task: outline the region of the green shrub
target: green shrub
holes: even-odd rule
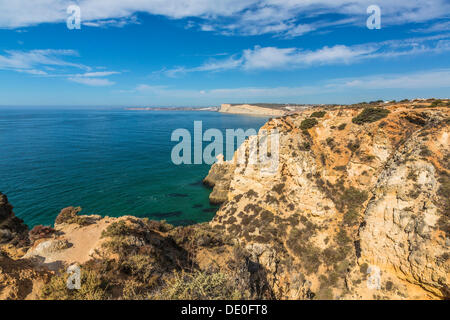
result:
[[[102,238],[106,237],[123,236],[131,234],[131,228],[130,228],[126,225],[125,221],[121,220],[122,221],[115,222],[109,225],[102,233]]]
[[[362,263],[364,264],[361,264],[360,268],[360,272],[365,275],[367,272],[369,265],[366,263]]]
[[[422,146],[421,149],[421,151],[419,153],[420,156],[427,157],[432,155],[432,153],[426,146]]]
[[[346,128],[346,124],[344,122],[342,125],[341,123],[338,127],[338,130],[342,130],[341,131],[345,129]]]
[[[302,130],[306,130],[311,128],[317,125],[318,123],[318,121],[314,118],[309,118],[304,120],[303,120],[300,125],[300,127]]]
[[[364,108],[364,110],[357,116],[352,119],[352,122],[359,125],[366,123],[371,123],[379,120],[386,117],[390,112],[390,111],[386,109],[369,107],[368,108]]]
[[[310,117],[313,118],[323,118],[326,113],[325,111],[315,111],[317,112],[313,112]]]
[[[351,241],[351,240],[348,236],[345,230],[344,229],[340,229],[340,230],[336,235],[336,239],[335,239],[337,244],[341,246],[343,246],[348,245]]]
[[[437,107],[441,105],[442,103],[443,105],[443,101],[439,99],[434,101],[433,101],[430,106],[433,107]]]
[[[344,191],[341,197],[339,206],[340,208],[347,207],[347,211],[344,215],[344,223],[348,225],[353,225],[357,223],[359,215],[359,210],[361,205],[367,200],[368,196],[367,191],[360,191],[354,187],[350,187]]]
[[[356,142],[350,142],[347,144],[347,148],[351,150],[352,152],[356,152],[359,149],[360,145],[358,141],[354,141]]]
[[[306,151],[310,150],[311,144],[308,142],[304,142],[299,148],[301,149],[299,150]]]
[[[277,192],[275,193],[281,194],[283,192],[285,185],[284,183],[278,183],[280,184],[275,184],[277,185],[273,186],[272,191]]]
[[[42,287],[41,292],[41,298],[48,300],[103,300],[108,298],[106,291],[106,284],[102,282],[100,278],[92,271],[86,271],[82,270],[81,277],[81,287],[79,290],[75,289],[68,289],[67,284],[68,274],[57,275],[52,277],[49,282]]]
[[[366,201],[368,196],[366,191],[360,191],[353,187],[349,187],[351,188],[346,189],[343,194],[342,196],[342,200],[348,208],[356,208],[360,206]]]

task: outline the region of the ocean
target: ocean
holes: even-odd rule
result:
[[[7,195],[16,215],[21,218],[31,227],[39,224],[53,225],[55,218],[62,208],[80,205],[83,209],[82,214],[95,214],[114,217],[128,215],[166,221],[176,225],[184,225],[208,221],[212,219],[218,207],[209,204],[208,198],[210,190],[202,185],[202,180],[208,173],[210,164],[174,165],[171,160],[171,150],[178,142],[171,141],[171,133],[179,127],[193,131],[194,121],[202,121],[203,129],[218,128],[225,134],[225,129],[258,129],[267,121],[267,117],[258,117],[202,111],[130,111],[115,109],[90,110],[2,108],[0,112],[0,191]]]

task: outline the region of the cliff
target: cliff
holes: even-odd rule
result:
[[[213,165],[207,180],[212,176],[216,186],[211,194],[213,202],[223,202],[211,224],[238,239],[251,251],[268,272],[269,282],[277,297],[295,299],[308,297],[312,291],[318,298],[370,299],[383,298],[417,299],[449,297],[449,169],[449,106],[407,103],[389,105],[385,108],[360,108],[338,107],[321,110],[316,109],[271,120],[262,129],[278,129],[280,133],[280,149],[278,170],[272,175],[263,174],[262,166],[245,161],[237,163],[238,153],[248,158],[252,137],[239,148],[232,161]],[[219,175],[221,171],[225,171],[222,180]]]
[[[288,112],[283,108],[275,108],[265,107],[254,105],[244,104],[236,105],[226,104],[222,104],[219,110],[219,112],[223,113],[242,114],[256,115],[273,116],[282,116]]]
[[[183,227],[174,227],[164,223],[128,216],[117,218],[79,215],[81,208],[67,207],[56,219],[54,228],[45,227],[35,228],[24,238],[22,223],[15,223],[16,229],[8,224],[10,232],[22,236],[25,250],[10,235],[0,257],[0,279],[8,279],[0,284],[0,297],[17,299],[30,298],[57,299],[240,299],[449,299],[449,218],[450,210],[449,115],[448,101],[438,104],[408,102],[383,106],[341,106],[310,110],[269,120],[262,129],[278,129],[280,141],[278,168],[269,174],[258,164],[248,160],[255,137],[251,137],[239,147],[233,160],[214,164],[204,182],[213,188],[210,198],[213,203],[222,203],[212,222]],[[67,267],[74,264],[81,267],[81,290],[70,290],[66,288]],[[2,208],[11,219],[13,209],[3,195]],[[237,162],[238,156],[243,156],[245,161]]]

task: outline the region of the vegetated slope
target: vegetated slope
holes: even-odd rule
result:
[[[449,199],[449,108],[406,103],[380,107],[353,108],[336,107],[325,110],[325,114],[312,110],[271,120],[262,129],[277,128],[280,132],[280,156],[278,170],[272,175],[265,173],[263,166],[236,162],[239,152],[248,158],[251,138],[242,145],[232,162],[213,165],[208,178],[210,185],[217,185],[221,193],[212,192],[212,196],[221,195],[222,205],[211,224],[238,239],[258,257],[257,261],[268,270],[268,276],[275,295],[281,298],[307,298],[313,294],[319,298],[408,298],[449,297]],[[223,180],[217,173],[226,168]]]

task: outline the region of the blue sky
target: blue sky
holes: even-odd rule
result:
[[[16,1],[0,0],[0,105],[9,106],[29,105],[42,106],[197,106],[217,105],[226,102],[333,103],[349,103],[382,99],[450,97],[450,0],[417,1],[413,0],[350,1],[346,0],[189,0],[96,0],[74,1],[56,0]],[[66,25],[67,7],[75,3],[81,8],[81,29],[69,30]],[[377,4],[381,10],[381,29],[367,29],[367,6]]]

